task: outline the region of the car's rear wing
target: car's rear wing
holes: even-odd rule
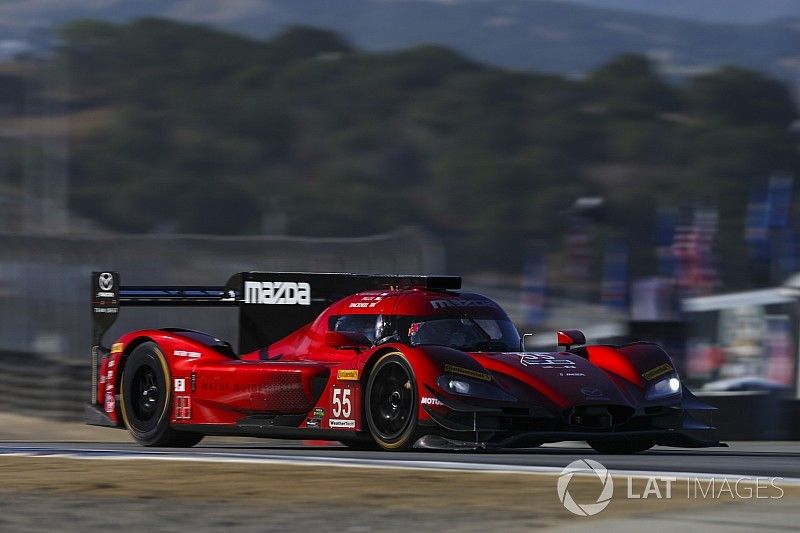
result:
[[[273,343],[313,320],[330,304],[348,295],[367,290],[397,288],[423,287],[436,290],[457,289],[461,288],[461,278],[453,276],[374,275],[340,273],[246,272],[234,274],[224,286],[129,286],[121,285],[119,272],[110,271],[91,273],[91,292],[93,327],[92,332],[92,404],[97,403],[96,392],[100,358],[110,350],[103,345],[103,337],[117,319],[122,306],[172,306],[239,307],[239,332],[238,347],[239,353],[246,353]]]
[[[102,350],[103,336],[115,322],[122,306],[174,306],[239,307],[239,352],[244,353],[267,346],[313,320],[330,304],[346,296],[365,290],[416,287],[432,289],[460,289],[462,278],[454,276],[381,275],[337,273],[272,272],[246,272],[234,274],[224,286],[129,286],[121,285],[119,273],[111,271],[93,273],[91,278],[93,327],[92,346]]]

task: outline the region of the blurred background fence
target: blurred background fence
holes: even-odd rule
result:
[[[421,273],[444,272],[444,256],[441,245],[422,229],[407,227],[390,233],[356,238],[233,237],[132,235],[120,236],[59,236],[0,234],[0,398],[0,409],[68,419],[79,418],[88,395],[90,318],[89,307],[89,277],[93,270],[119,270],[124,284],[224,284],[233,273],[247,270]],[[109,342],[123,331],[147,327],[177,326],[201,330],[235,341],[237,333],[236,315],[229,309],[197,309],[187,314],[185,309],[156,308],[152,309],[126,309],[105,339]]]

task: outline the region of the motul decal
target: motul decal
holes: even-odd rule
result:
[[[420,403],[423,405],[429,405],[442,406],[444,405],[441,401],[436,398],[430,397],[422,397]]]

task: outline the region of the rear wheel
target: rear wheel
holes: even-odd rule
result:
[[[630,454],[642,452],[651,448],[656,444],[651,441],[635,439],[623,440],[625,441],[603,440],[588,440],[587,443],[595,450],[600,453],[607,454]]]
[[[170,414],[172,406],[171,379],[166,359],[156,343],[147,342],[137,346],[128,357],[124,367],[121,383],[121,410],[124,423],[132,437],[139,443],[146,446],[160,446],[189,447],[195,445],[203,438],[203,434],[175,430],[170,425]]]
[[[382,356],[374,366],[368,379],[365,400],[365,414],[371,436],[380,447],[387,450],[405,450],[412,447],[417,431],[417,414],[418,402],[415,378],[410,364],[401,352],[391,352]]]

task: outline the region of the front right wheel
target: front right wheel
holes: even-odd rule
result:
[[[365,415],[371,436],[380,447],[387,450],[406,450],[411,448],[417,435],[417,419],[418,399],[417,388],[412,367],[402,352],[390,352],[380,357],[373,368],[367,382],[365,401]]]

